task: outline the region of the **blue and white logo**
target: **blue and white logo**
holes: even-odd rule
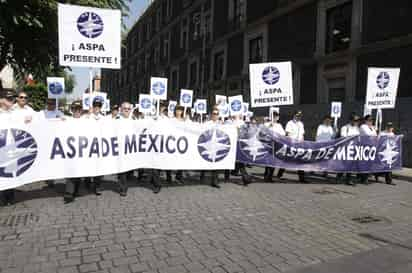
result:
[[[400,158],[399,148],[394,140],[388,138],[384,143],[382,149],[379,150],[383,150],[378,154],[381,156],[381,162],[385,163],[389,168],[392,168],[392,165],[397,162]]]
[[[390,80],[390,78],[389,73],[385,72],[380,72],[378,76],[377,75],[377,80],[376,80],[378,88],[382,89],[382,90],[389,86]]]
[[[59,95],[63,93],[64,92],[62,84],[59,82],[53,82],[49,84],[49,90],[51,94],[55,95]]]
[[[273,85],[279,82],[280,77],[280,73],[278,69],[275,67],[269,66],[264,69],[262,73],[262,78],[265,83],[269,85]]]
[[[205,111],[206,107],[207,106],[203,103],[199,102],[197,105],[198,112],[199,111]]]
[[[270,146],[260,140],[261,129],[255,128],[249,128],[249,131],[246,127],[245,130],[240,131],[239,141],[240,151],[244,154],[249,158],[255,161],[264,157],[268,154],[270,150]]]
[[[38,153],[37,144],[33,137],[28,133],[22,130],[14,129],[4,129],[0,131],[0,177],[4,177],[9,178],[17,177],[25,172],[31,167],[35,160]]]
[[[84,36],[88,38],[95,38],[101,35],[103,31],[104,27],[104,23],[99,15],[93,12],[85,12],[81,14],[77,20],[77,27],[79,32]]]
[[[186,93],[185,92],[182,96],[182,99],[183,103],[187,104],[190,103],[191,99],[191,95]]]
[[[150,109],[152,105],[151,100],[147,98],[143,98],[141,101],[141,105],[139,105],[143,108],[141,109]]]
[[[226,133],[220,130],[216,129],[211,129],[206,131],[199,136],[198,143],[197,148],[198,146],[198,151],[201,157],[205,160],[213,163],[218,162],[226,158],[229,153],[231,147],[230,138]]]
[[[159,96],[164,94],[166,90],[165,85],[161,82],[155,82],[152,86],[152,90],[154,94]]]
[[[174,113],[176,106],[176,104],[169,104],[169,106],[167,107],[169,107],[168,111],[172,113]]]
[[[90,107],[90,100],[91,100],[89,96],[88,96],[84,98],[84,105],[86,108]]]
[[[242,110],[242,103],[238,100],[234,100],[233,102],[232,100],[231,107],[232,111],[234,112],[238,112]]]

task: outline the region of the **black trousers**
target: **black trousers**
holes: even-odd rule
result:
[[[13,189],[7,189],[9,190],[5,190],[1,192],[3,196],[3,202],[6,204],[10,203],[14,203],[15,201],[15,190]]]
[[[71,178],[66,181],[65,190],[65,196],[73,198],[77,195],[79,190],[81,179],[82,178]]]
[[[127,171],[129,172],[122,173],[118,175],[119,181],[118,180],[119,185],[119,189],[120,193],[127,193],[128,188],[128,184],[127,182],[129,178],[133,175],[133,171]]]

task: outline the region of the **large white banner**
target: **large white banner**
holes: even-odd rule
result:
[[[32,182],[55,179],[106,175],[120,173],[140,168],[148,168],[172,170],[204,170],[233,169],[235,164],[237,143],[237,131],[235,127],[230,125],[210,125],[164,120],[155,121],[150,119],[134,121],[130,120],[113,120],[103,119],[98,121],[86,119],[70,120],[64,121],[35,122],[27,124],[5,121],[0,122],[0,190],[17,187]]]
[[[103,9],[72,5],[58,4],[59,51],[59,61],[61,66],[72,66],[120,69],[121,63],[121,14],[120,10]]]
[[[286,105],[294,105],[293,94],[292,71],[292,66],[291,62],[280,62],[278,63],[272,63],[250,64],[250,79],[251,101],[251,107],[262,107]]]
[[[399,68],[368,68],[368,76],[367,89],[366,104],[369,109],[376,109],[395,108],[397,92],[400,70]]]

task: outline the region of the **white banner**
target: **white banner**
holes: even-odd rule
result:
[[[292,66],[291,62],[280,62],[278,63],[272,63],[250,64],[250,79],[251,101],[251,106],[254,107],[281,106],[279,105],[294,105],[293,94],[292,71]]]
[[[238,96],[233,96],[229,97],[230,115],[234,116],[235,115],[241,115],[243,112],[243,96],[241,95],[236,95]]]
[[[144,94],[140,94],[139,97],[139,112],[146,114],[151,114],[153,111],[154,106],[153,105],[153,100],[151,96],[152,95]]]
[[[340,102],[332,102],[331,105],[331,117],[334,118],[341,118],[342,110],[342,103]]]
[[[181,89],[180,98],[180,102],[179,102],[181,106],[191,108],[193,103],[193,90]]]
[[[399,68],[368,68],[368,76],[367,89],[366,104],[369,109],[380,109],[395,108],[397,92],[400,70]]]
[[[65,85],[64,78],[60,77],[47,77],[48,94],[48,98],[60,98],[64,97],[65,93]]]
[[[142,168],[173,170],[206,170],[233,169],[235,164],[237,143],[237,131],[235,127],[230,125],[221,125],[217,126],[166,120],[155,121],[150,119],[134,121],[130,120],[115,120],[103,119],[98,121],[86,119],[63,121],[35,122],[26,125],[8,121],[0,123],[0,190],[12,188],[33,182],[54,179],[95,176],[114,174]]]
[[[166,78],[151,77],[151,84],[150,93],[152,97],[158,100],[167,100],[167,85],[168,79]]]
[[[59,53],[59,61],[61,66],[72,66],[120,69],[121,63],[121,14],[120,10],[103,9],[81,6],[58,4]]]

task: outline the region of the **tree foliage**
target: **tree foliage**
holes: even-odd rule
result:
[[[46,85],[42,83],[37,83],[39,84],[31,85],[26,85],[22,88],[27,94],[29,97],[29,102],[34,110],[37,111],[41,111],[39,110],[45,109],[46,101],[48,96],[47,89]]]
[[[63,69],[59,67],[58,56],[58,29],[57,6],[58,2],[68,4],[88,6],[103,8],[120,9],[123,15],[127,16],[129,11],[128,4],[132,0],[63,0],[59,1],[51,0],[0,0],[0,69],[7,64],[11,64],[17,73],[32,73],[38,79],[44,80],[49,72],[58,72]]]

